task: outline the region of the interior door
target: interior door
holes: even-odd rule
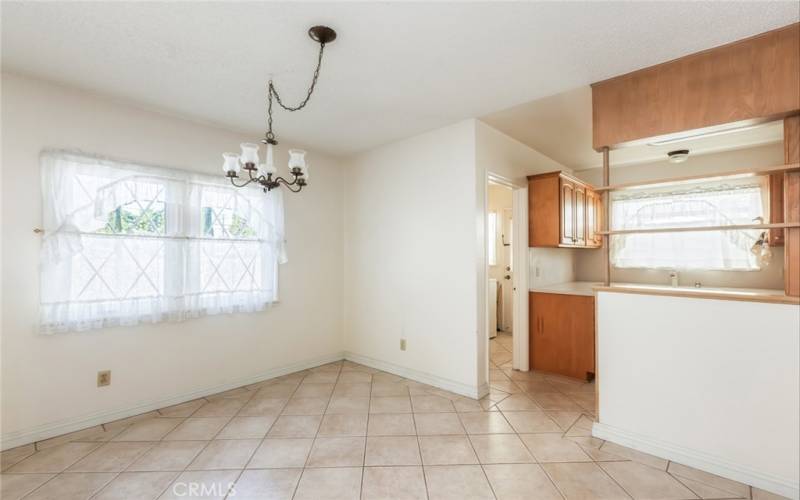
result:
[[[590,246],[594,246],[597,244],[598,238],[597,232],[598,228],[597,220],[598,196],[596,192],[590,189],[586,190],[586,244]]]
[[[561,197],[560,201],[561,205],[561,244],[570,245],[574,245],[576,240],[575,233],[575,197],[574,193],[575,189],[575,185],[571,182],[562,178],[561,181]]]
[[[587,228],[586,221],[586,189],[584,186],[576,185],[574,189],[575,223],[575,244],[586,246],[586,241]]]
[[[503,298],[503,310],[502,315],[503,323],[501,327],[504,332],[513,332],[513,298],[514,292],[513,265],[512,224],[513,208],[504,208],[502,213],[501,232],[501,237],[504,267],[503,272],[503,284],[502,288]]]

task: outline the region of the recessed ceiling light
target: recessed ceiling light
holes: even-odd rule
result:
[[[688,159],[690,150],[686,149],[676,150],[668,152],[668,161],[671,163],[680,163],[684,162]]]

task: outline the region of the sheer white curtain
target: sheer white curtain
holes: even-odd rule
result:
[[[40,328],[43,333],[74,331],[143,322],[174,321],[206,314],[258,311],[278,300],[278,264],[286,262],[282,195],[279,189],[266,195],[258,188],[232,188],[226,178],[203,175],[176,169],[140,165],[63,151],[44,151],[41,156],[44,221],[44,236],[41,254],[41,285]]]
[[[695,186],[681,189],[676,187],[614,193],[611,202],[612,230],[715,226],[722,225],[748,224],[758,217],[764,217],[765,205],[762,193],[765,188],[763,181],[744,179],[723,184],[718,183]],[[691,232],[615,235],[611,239],[611,259],[613,266],[621,268],[649,268],[715,270],[759,270],[758,258],[749,250],[760,235],[760,230],[729,230],[731,231]]]

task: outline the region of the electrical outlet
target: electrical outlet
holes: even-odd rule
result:
[[[97,372],[97,387],[101,387],[110,385],[111,381],[111,370],[105,370]]]
[[[406,339],[400,339],[400,349],[401,351],[405,351],[407,346],[407,342]]]
[[[541,273],[540,270],[539,266],[536,266],[535,269],[535,277],[539,278]]]

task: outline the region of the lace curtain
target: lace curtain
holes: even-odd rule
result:
[[[258,188],[233,188],[224,177],[209,176],[176,169],[140,165],[62,151],[46,151],[41,154],[44,236],[41,252],[41,285],[40,328],[43,333],[75,331],[144,322],[177,321],[199,315],[258,311],[278,300],[278,264],[286,262],[282,194],[278,189],[266,195]]]
[[[765,185],[753,178],[681,189],[675,187],[637,191],[633,193],[617,192],[611,200],[611,222],[613,230],[714,226],[752,223],[755,218],[764,217],[765,211],[763,192]],[[731,231],[691,232],[615,235],[611,239],[611,262],[617,268],[648,268],[712,270],[759,270],[758,260],[750,250],[760,234],[760,230],[729,230]]]

